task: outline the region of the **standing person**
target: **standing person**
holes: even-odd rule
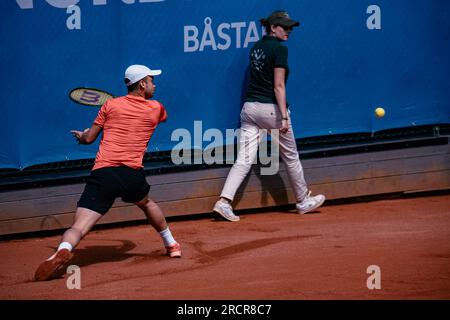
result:
[[[286,96],[286,83],[289,73],[288,60],[288,48],[281,43],[288,39],[293,27],[299,26],[299,22],[292,20],[285,11],[275,11],[266,19],[260,20],[266,31],[267,35],[254,44],[250,52],[250,77],[245,101],[241,113],[241,131],[239,152],[235,163],[229,173],[221,194],[214,207],[213,211],[230,221],[240,221],[239,217],[234,214],[231,204],[237,190],[248,173],[257,154],[260,129],[279,129],[279,136],[278,141],[280,153],[285,165],[288,176],[296,197],[296,207],[300,215],[309,212],[321,206],[325,200],[325,196],[321,195],[311,196],[304,178],[303,169],[299,159],[296,143],[291,123]],[[278,139],[274,134],[271,139]]]
[[[48,280],[56,276],[67,264],[73,255],[71,251],[90,230],[95,224],[111,207],[118,196],[125,202],[136,204],[145,214],[149,222],[160,234],[166,249],[166,254],[170,257],[181,257],[181,247],[174,239],[169,229],[162,211],[160,207],[147,196],[150,188],[146,181],[142,161],[150,139],[158,124],[166,120],[167,114],[162,104],[155,100],[145,100],[152,97],[155,89],[154,76],[161,74],[161,70],[152,70],[142,65],[132,65],[125,70],[125,81],[129,95],[109,100],[102,106],[91,128],[81,131],[71,130],[73,135],[80,144],[92,144],[103,129],[103,134],[92,171],[78,204],[73,225],[65,232],[55,254],[41,264],[35,272],[35,280]]]

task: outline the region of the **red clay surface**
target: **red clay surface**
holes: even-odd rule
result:
[[[450,299],[450,194],[430,197],[373,201],[374,202],[326,206],[317,213],[301,216],[291,212],[278,212],[242,215],[242,221],[235,223],[214,220],[211,216],[195,221],[173,221],[170,226],[178,241],[182,244],[183,259],[170,259],[165,256],[159,236],[148,226],[143,225],[93,231],[77,247],[72,263],[81,267],[81,290],[68,290],[66,284],[69,274],[62,278],[46,282],[35,282],[31,280],[36,267],[53,252],[59,241],[59,236],[6,241],[0,242],[0,299],[243,299]],[[375,264],[381,268],[381,290],[369,290],[366,285],[368,276],[367,267]]]

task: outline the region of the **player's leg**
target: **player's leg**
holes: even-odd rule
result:
[[[149,223],[154,227],[157,232],[161,232],[167,228],[167,223],[163,212],[161,208],[152,200],[149,197],[145,196],[145,198],[135,204],[144,212]]]
[[[170,257],[181,257],[181,248],[180,243],[176,242],[168,226],[163,212],[161,208],[152,200],[146,195],[141,201],[135,203],[144,213],[148,221],[160,235],[166,248],[166,254]]]
[[[166,254],[170,257],[181,257],[181,246],[174,238],[168,226],[162,209],[152,200],[147,196],[151,186],[146,181],[145,173],[143,169],[135,169],[127,167],[120,167],[116,169],[118,179],[123,188],[120,193],[123,201],[136,204],[144,213],[148,221],[160,235],[166,249]]]
[[[72,257],[73,256],[72,251],[80,241],[91,229],[102,216],[102,215],[89,209],[78,207],[75,216],[74,223],[63,235],[62,240],[55,253],[40,265],[35,272],[35,279],[40,281],[49,280],[59,275],[64,268]]]
[[[92,171],[84,190],[80,198],[74,218],[74,222],[70,228],[65,232],[55,254],[54,254],[40,265],[36,271],[35,276],[35,280],[48,280],[57,277],[72,257],[72,249],[76,247],[80,241],[91,229],[95,224],[111,207],[115,199],[116,190],[114,189],[116,185],[112,179],[114,178],[111,172],[111,168],[105,168]]]
[[[78,207],[75,216],[74,224],[63,234],[62,244],[67,243],[73,248],[75,248],[83,237],[89,232],[96,223],[102,216],[102,214],[86,208]]]

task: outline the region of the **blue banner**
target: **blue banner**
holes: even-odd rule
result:
[[[169,114],[168,121],[158,128],[149,145],[149,151],[169,150],[180,142],[172,140],[172,132],[181,128],[194,132],[194,121],[202,121],[202,131],[215,127],[222,131],[237,128],[244,91],[249,49],[263,34],[259,19],[278,9],[287,10],[294,19],[301,21],[301,27],[295,28],[287,44],[291,71],[287,88],[296,138],[358,132],[371,132],[385,129],[450,122],[450,0],[379,0],[375,1],[353,0],[284,0],[6,0],[0,2],[1,47],[0,56],[2,103],[0,158],[0,168],[25,168],[35,164],[95,157],[98,143],[88,146],[77,145],[70,133],[70,129],[83,129],[91,126],[99,109],[78,105],[68,99],[69,90],[80,86],[94,87],[119,95],[127,94],[122,77],[129,64],[141,64],[164,70],[156,80],[155,98],[164,104]],[[379,119],[373,115],[376,107],[384,107],[386,116]]]

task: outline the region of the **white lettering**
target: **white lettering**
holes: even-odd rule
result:
[[[184,29],[184,52],[193,52],[197,51],[199,47],[198,34],[198,30],[196,26],[185,26]],[[193,47],[189,44],[193,42]]]
[[[263,140],[261,140],[259,147],[259,158],[262,165],[271,165],[268,167],[261,166],[261,175],[274,175],[278,173],[279,169],[279,129],[273,129],[270,133],[271,137],[270,144],[270,156],[269,156],[267,147],[268,143],[267,134],[267,130],[263,130]]]
[[[46,0],[48,4],[49,4],[54,7],[58,8],[65,9],[71,6],[78,4],[79,0]]]
[[[173,131],[171,135],[171,141],[180,141],[179,143],[172,148],[171,153],[171,159],[173,163],[177,165],[184,164],[191,164],[191,136],[190,132],[186,129],[179,128]],[[181,137],[181,141],[180,140]]]
[[[375,265],[370,265],[367,269],[367,273],[372,275],[368,277],[366,284],[368,289],[370,290],[377,289],[381,289],[381,270],[379,266]]]
[[[249,28],[248,28],[244,44],[244,46],[242,47],[247,48],[249,44],[250,43],[257,42],[259,39],[259,35],[258,35],[256,23],[253,21],[252,20],[249,24]]]
[[[211,18],[207,17],[204,21],[205,26],[200,46],[199,51],[203,51],[205,46],[211,46],[213,50],[217,50],[216,44],[211,26],[212,22]]]
[[[203,162],[209,165],[214,164],[223,164],[222,146],[223,142],[223,137],[222,132],[218,129],[211,128],[211,129],[206,130],[203,136],[203,141],[213,141],[209,145],[205,147],[203,154]]]
[[[78,4],[80,0],[46,0],[47,3],[52,6],[58,8],[65,9],[69,7],[69,6],[76,5]],[[23,9],[33,9],[34,7],[34,1],[32,0],[16,0],[16,2],[22,10]],[[92,2],[94,6],[99,5],[107,5],[107,0],[92,0]],[[167,0],[139,0],[139,3],[152,3],[163,2]],[[123,3],[128,4],[132,4],[136,3],[136,0],[122,0]]]
[[[203,130],[202,121],[194,121],[194,130],[193,145],[191,145],[192,138],[190,132],[186,129],[181,128],[174,130],[171,136],[171,141],[182,141],[173,147],[171,153],[171,159],[174,164],[221,164],[225,163],[230,164],[234,164],[235,144],[235,138],[238,137],[239,144],[237,149],[241,156],[239,161],[244,161],[246,165],[250,163],[257,164],[257,146],[250,142],[246,136],[241,136],[241,130],[226,129],[226,137],[225,142],[221,130],[214,128],[208,129],[202,134]],[[259,156],[261,164],[267,167],[261,167],[261,175],[273,175],[279,172],[279,134],[278,129],[272,129],[270,133],[272,137],[269,156],[268,147],[267,130],[261,129],[258,134]],[[206,141],[211,142],[204,149],[202,143]],[[240,153],[240,147],[245,149]],[[192,163],[192,149],[194,153]]]
[[[239,142],[241,131],[241,129],[234,130],[232,129],[226,129],[226,147],[225,152],[226,164],[234,164],[234,160],[235,150],[234,146],[235,144],[235,140]]]
[[[207,319],[210,314],[212,307],[196,307],[198,306],[193,307],[189,306],[186,304],[182,307],[178,307],[177,314],[180,315],[203,315]]]
[[[251,21],[247,24],[246,22],[234,22],[230,23],[224,22],[219,24],[217,28],[213,28],[212,22],[212,18],[208,17],[204,19],[203,31],[201,39],[199,39],[199,33],[203,30],[194,25],[190,25],[184,26],[184,52],[194,52],[198,51],[203,52],[209,47],[214,51],[219,50],[228,50],[232,45],[234,40],[236,48],[247,48],[250,44],[258,41],[261,36],[265,34],[264,29],[262,27],[259,34],[256,21]],[[230,29],[234,29],[235,31],[230,33]]]
[[[371,30],[377,29],[381,29],[381,10],[379,6],[375,5],[370,5],[367,9],[367,14],[373,14],[367,18],[367,20],[366,24],[368,29]]]
[[[224,29],[229,30],[230,28],[230,24],[226,23],[223,23],[219,25],[218,30],[218,34],[219,38],[225,40],[225,44],[219,43],[217,46],[219,50],[225,50],[229,48],[231,44],[231,37],[227,34],[223,32]]]
[[[68,18],[66,22],[66,25],[69,30],[72,30],[77,29],[77,30],[81,29],[81,11],[79,7],[75,5],[68,7],[66,11],[67,14],[72,14]]]
[[[67,278],[66,285],[69,290],[77,289],[81,289],[81,271],[79,267],[75,265],[69,265],[67,269],[67,273],[72,275]]]
[[[236,29],[236,48],[241,48],[241,29],[246,26],[246,23],[244,22],[235,22],[237,23],[232,23],[231,26],[232,28]]]
[[[33,0],[16,0],[16,2],[22,10],[23,9],[32,9],[34,7],[33,2]]]
[[[194,121],[194,164],[202,164],[202,151],[203,147],[202,134],[202,121]]]

